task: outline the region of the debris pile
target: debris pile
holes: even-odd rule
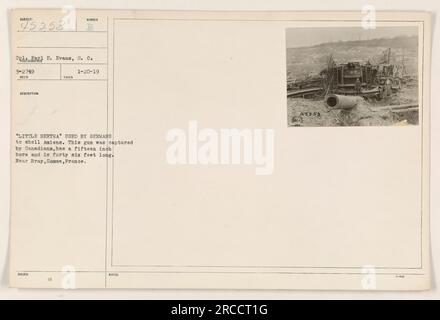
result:
[[[379,107],[372,105],[367,101],[359,97],[353,97],[357,99],[353,107],[349,108],[332,108],[322,101],[315,101],[308,99],[290,99],[288,102],[288,126],[304,127],[353,126],[382,126],[399,125],[416,124],[418,117],[418,108],[414,107],[414,104],[401,105],[397,106],[387,106]]]

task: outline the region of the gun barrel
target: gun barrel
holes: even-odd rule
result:
[[[354,108],[357,104],[359,100],[358,97],[347,96],[341,95],[331,94],[326,96],[325,101],[326,106],[327,106],[332,109],[350,109]]]

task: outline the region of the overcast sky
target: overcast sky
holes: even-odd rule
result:
[[[360,27],[343,27],[309,28],[288,28],[286,31],[286,43],[288,48],[295,47],[306,47],[329,42],[356,40],[366,40],[378,38],[390,38],[398,36],[412,36],[418,34],[418,27],[400,27],[379,27],[375,29],[370,29],[366,30]]]

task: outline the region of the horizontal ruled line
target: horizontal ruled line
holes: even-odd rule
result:
[[[86,31],[88,30],[80,31],[73,30],[59,31],[27,31],[19,30],[18,33],[107,33],[107,31]]]
[[[34,62],[17,62],[17,64],[22,65],[26,65],[30,64],[37,65],[61,65],[59,64],[66,65],[88,65],[92,66],[97,65],[107,65],[107,63],[67,63],[62,62],[58,63],[52,63]]]
[[[106,79],[17,79],[15,80],[22,81],[109,81]]]
[[[252,271],[246,272],[248,271],[108,271],[108,273],[131,274],[195,274],[279,274],[314,275],[365,275],[365,273],[359,272],[289,272],[283,271],[279,272],[275,271],[263,271],[265,272]],[[106,273],[105,271],[60,271],[56,270],[50,271],[45,271],[36,270],[32,271],[18,271],[18,273],[82,273]],[[401,273],[384,272],[380,273],[376,273],[376,275],[394,276],[397,274],[401,275],[414,276],[425,276],[425,273]]]
[[[107,47],[86,47],[82,46],[70,47],[59,47],[41,46],[19,46],[18,49],[107,49]]]

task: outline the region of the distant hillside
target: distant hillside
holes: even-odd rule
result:
[[[389,38],[385,38],[366,40],[344,41],[335,42],[329,43],[325,43],[314,46],[315,47],[325,47],[329,45],[333,47],[341,47],[364,46],[380,47],[395,48],[406,48],[410,49],[417,48],[418,42],[418,36],[401,36],[399,37]]]
[[[334,59],[337,63],[344,63],[350,61],[359,61],[364,62],[369,61],[373,63],[378,59],[387,48],[391,48],[391,63],[400,63],[404,61],[408,74],[417,74],[417,67],[418,39],[416,36],[404,37],[387,38],[352,41],[344,41],[325,43],[309,47],[291,48],[287,48],[287,73],[288,79],[303,79],[310,75],[317,74],[326,66],[329,55],[332,54]]]

